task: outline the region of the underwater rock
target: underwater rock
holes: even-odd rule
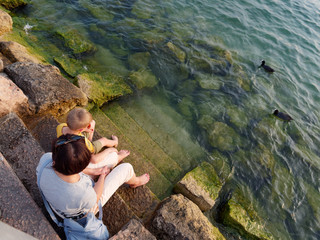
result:
[[[211,163],[219,177],[220,181],[222,183],[226,181],[230,175],[231,171],[231,168],[229,164],[228,158],[221,153],[217,150],[214,150],[211,154]]]
[[[230,118],[230,122],[236,126],[236,127],[241,129],[245,128],[248,124],[249,122],[247,116],[247,114],[244,109],[240,108],[240,106],[232,105],[228,105],[227,109],[227,113]]]
[[[208,57],[204,55],[195,56],[197,55],[195,55],[190,58],[189,62],[189,66],[195,71],[204,73],[213,74],[221,76],[225,76],[227,74],[228,70],[228,64],[225,60],[221,60]]]
[[[190,239],[220,240],[225,239],[218,229],[212,225],[209,221],[203,214],[197,205],[182,195],[178,194],[169,197],[162,201],[161,206],[157,211],[155,216],[152,222],[152,226],[155,231],[153,231],[156,235],[157,239],[177,240]]]
[[[181,49],[175,45],[171,42],[168,42],[166,45],[173,53],[180,61],[180,62],[184,63],[186,59],[186,53]]]
[[[186,96],[188,97],[183,97],[178,103],[178,107],[181,113],[186,119],[190,120],[194,119],[193,118],[194,113],[195,105],[193,101],[192,97]]]
[[[136,70],[142,69],[146,69],[148,68],[148,64],[151,56],[149,52],[139,52],[137,53],[136,53],[129,55],[128,60],[129,65],[131,69]]]
[[[251,81],[248,76],[247,74],[240,65],[236,64],[233,64],[232,71],[232,77],[234,77],[239,85],[243,90],[247,92],[251,91]]]
[[[12,29],[13,22],[12,19],[10,15],[4,11],[3,12],[0,8],[0,36],[6,33],[11,31]]]
[[[158,81],[154,74],[149,70],[142,70],[131,73],[129,76],[129,80],[139,89],[146,88],[151,88],[158,84]]]
[[[114,16],[107,6],[106,5],[99,1],[94,1],[94,2],[86,0],[78,0],[79,4],[84,8],[88,10],[93,17],[101,21],[112,21],[114,17]]]
[[[71,51],[75,56],[79,56],[85,54],[89,54],[95,52],[96,50],[95,46],[87,39],[85,39],[85,36],[81,35],[78,30],[65,27],[61,27],[61,28],[56,30],[55,33],[63,42],[64,46],[71,50]]]
[[[73,58],[71,58],[65,55],[61,55],[63,56],[53,58],[54,60],[58,65],[60,67],[70,76],[74,78],[75,77],[82,72],[86,70],[83,67],[81,62],[80,61]]]
[[[196,91],[198,87],[198,83],[193,79],[187,79],[177,86],[177,93],[182,96],[186,96],[191,95]]]
[[[132,91],[128,85],[124,81],[121,77],[116,75],[112,73],[109,73],[103,76],[98,74],[92,73],[84,73],[77,76],[76,80],[81,90],[86,94],[88,98],[99,106],[100,106],[104,103],[124,95],[132,93]]]
[[[234,129],[230,127],[226,124],[222,122],[215,122],[209,131],[209,139],[210,143],[213,147],[217,148],[221,151],[233,151],[237,149],[238,147],[242,145],[242,142],[240,136],[236,133]]]
[[[301,177],[300,176],[299,180],[303,185],[304,187],[307,199],[313,211],[313,215],[317,221],[318,227],[320,223],[320,207],[319,203],[320,195],[319,189],[309,183]]]
[[[203,211],[210,210],[213,206],[217,197],[222,185],[216,172],[213,166],[207,162],[203,162],[197,167],[188,173],[175,185],[174,190],[176,193],[180,193],[195,203]]]
[[[9,10],[12,10],[19,7],[23,7],[23,6],[27,5],[27,1],[23,0],[1,0],[0,4],[4,7]]]
[[[316,154],[314,150],[310,149],[310,147],[305,145],[305,143],[302,145],[298,143],[292,146],[293,150],[294,150],[295,154],[298,158],[302,159],[318,169],[320,169],[320,157]]]
[[[223,84],[222,80],[217,76],[213,75],[205,74],[196,74],[195,80],[196,78],[196,80],[203,89],[219,90]]]
[[[142,19],[149,19],[154,15],[155,11],[155,4],[153,1],[147,0],[138,0],[133,4],[131,13],[135,15],[137,18]]]

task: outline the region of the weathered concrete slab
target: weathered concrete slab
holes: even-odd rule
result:
[[[58,116],[63,114],[78,105],[87,105],[87,97],[80,89],[71,83],[61,75],[59,69],[51,65],[44,65],[28,62],[16,62],[6,67],[5,71],[8,75],[24,92],[28,96],[30,107],[38,114],[50,114],[54,116]]]
[[[0,73],[0,117],[4,116],[10,112],[15,112],[20,115],[22,115],[28,112],[28,99],[26,95],[17,86],[5,73]]]
[[[218,229],[213,226],[209,221],[203,214],[196,204],[191,201],[182,195],[178,194],[169,197],[163,201],[161,207],[158,209],[154,218],[152,221],[152,233],[154,233],[158,239],[170,239],[174,240],[195,239],[204,239],[208,240],[221,239],[225,239]]]
[[[56,140],[56,128],[59,123],[56,118],[50,115],[44,115],[46,116],[41,116],[37,118],[33,116],[28,118],[25,118],[24,121],[28,128],[31,132],[33,136],[40,144],[42,148],[45,152],[51,152],[52,150],[51,148],[52,142],[55,138]]]
[[[5,223],[26,233],[26,234],[19,233],[14,231],[10,228],[1,224],[0,229],[2,239],[9,239],[5,235],[17,237],[12,239],[32,239],[27,237],[27,234],[40,239],[60,239],[42,213],[39,207],[35,203],[10,166],[1,153],[0,154],[0,220]]]
[[[40,158],[44,153],[40,145],[33,137],[24,124],[15,113],[11,113],[1,118],[0,119],[0,151],[8,161],[20,180],[36,202],[40,206],[42,206],[42,200],[38,188],[36,184],[36,168],[38,164]]]
[[[19,239],[30,240],[36,240],[36,238],[32,237],[32,236],[21,231],[15,228],[11,227],[11,226],[0,221],[0,230],[2,238],[8,240],[15,240]]]
[[[137,218],[130,208],[128,206],[123,200],[116,192],[107,202],[103,207],[103,221],[105,225],[106,225],[111,236],[115,234],[119,231],[120,231],[123,226],[129,221],[134,218],[138,219]]]
[[[3,41],[5,42],[0,42],[0,52],[9,59],[12,63],[17,62],[29,62],[40,63],[40,61],[35,57],[29,54],[28,50],[22,45],[16,42],[10,41]]]
[[[153,213],[160,202],[160,201],[150,190],[147,186],[143,186],[133,189],[126,185],[124,185],[120,188],[119,188],[117,192],[135,214],[138,218],[139,217],[142,222],[145,223],[150,219]]]
[[[112,240],[156,240],[155,236],[153,236],[138,220],[134,219],[133,219],[131,220],[130,220],[128,224],[127,224],[115,235],[111,238],[109,239]]]
[[[219,177],[215,171],[214,167],[210,163],[204,162],[188,173],[175,185],[174,190],[177,193],[181,193],[196,204],[202,211],[206,211],[210,210],[213,206],[217,197],[222,186],[221,181],[220,183]]]
[[[11,31],[12,29],[13,22],[11,16],[7,13],[4,11],[0,10],[0,36],[7,32]]]

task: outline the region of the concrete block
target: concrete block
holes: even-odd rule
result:
[[[33,200],[12,169],[1,153],[0,154],[0,220],[5,223],[26,233],[24,234],[13,230],[7,226],[2,224],[0,225],[1,239],[10,239],[5,237],[6,235],[15,236],[16,238],[11,239],[34,239],[26,236],[28,234],[36,238],[39,239],[60,239],[42,213],[40,209]]]

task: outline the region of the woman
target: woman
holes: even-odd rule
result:
[[[101,201],[102,206],[106,203],[113,194],[124,182],[134,188],[146,184],[149,180],[149,175],[145,174],[138,177],[135,174],[132,165],[128,163],[124,163],[114,168],[111,172],[107,167],[103,168],[102,172],[96,183],[87,175],[81,172],[88,166],[91,158],[91,154],[85,144],[85,140],[82,136],[66,134],[60,137],[52,144],[52,153],[47,153],[42,156],[38,165],[37,172],[49,159],[49,164],[44,168],[39,181],[40,188],[46,199],[57,214],[67,218],[71,218],[83,225],[86,223],[86,214],[90,211],[95,213],[98,211],[97,202]]]

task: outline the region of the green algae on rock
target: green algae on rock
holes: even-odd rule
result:
[[[62,56],[52,58],[54,59],[54,60],[58,65],[60,67],[70,76],[74,78],[75,77],[82,72],[86,71],[85,70],[82,65],[81,61],[78,60],[67,56],[66,55],[62,55]]]
[[[240,108],[240,106],[232,105],[228,105],[227,108],[227,113],[230,119],[230,122],[240,129],[244,129],[249,124],[248,117],[248,116],[244,109]]]
[[[72,53],[76,56],[82,55],[84,54],[88,54],[92,53],[96,51],[96,47],[87,39],[85,39],[83,35],[81,35],[77,29],[72,29],[65,27],[61,27],[55,31],[56,35],[63,41],[64,46],[71,50]]]
[[[215,122],[212,127],[209,131],[209,139],[210,143],[213,147],[217,148],[221,151],[233,151],[237,148],[243,144],[241,139],[239,135],[236,133],[234,129],[230,127],[226,124],[222,122]]]
[[[190,120],[192,120],[194,115],[194,110],[196,106],[195,105],[193,101],[192,97],[188,96],[187,97],[183,97],[178,103],[178,108],[183,116],[187,119]]]
[[[181,49],[175,45],[171,42],[168,42],[166,45],[173,53],[180,61],[182,63],[184,63],[186,59],[186,53]]]
[[[80,88],[87,96],[90,100],[94,102],[99,106],[100,106],[104,103],[124,95],[132,93],[132,91],[128,85],[124,81],[122,78],[112,73],[109,73],[105,75],[101,75],[92,73],[82,73],[76,77],[76,81]]]
[[[150,0],[136,0],[132,7],[131,13],[135,15],[137,18],[142,19],[149,19],[153,16],[155,12],[155,7],[154,9],[155,2],[154,2]]]
[[[7,9],[10,10],[12,10],[19,7],[23,7],[23,6],[27,5],[28,1],[22,0],[2,0],[0,1],[0,5],[1,5]]]
[[[148,68],[148,66],[150,59],[151,56],[149,52],[137,52],[139,53],[130,54],[128,57],[128,63],[131,69],[135,70],[146,69]]]
[[[219,90],[223,84],[222,79],[218,76],[217,76],[210,74],[205,74],[199,73],[198,75],[197,73],[195,78],[196,80],[203,89]]]
[[[210,162],[214,168],[220,179],[220,182],[225,182],[228,178],[229,177],[231,172],[231,168],[229,164],[228,158],[221,153],[217,150],[214,150],[211,154],[211,158]]]
[[[147,88],[151,88],[157,85],[158,83],[158,81],[154,74],[149,70],[139,70],[141,71],[136,71],[132,73],[129,75],[129,79],[138,89]]]
[[[113,20],[114,16],[113,13],[108,10],[108,8],[106,8],[102,2],[96,1],[80,0],[79,3],[82,7],[88,10],[93,17],[101,21],[109,21]]]

